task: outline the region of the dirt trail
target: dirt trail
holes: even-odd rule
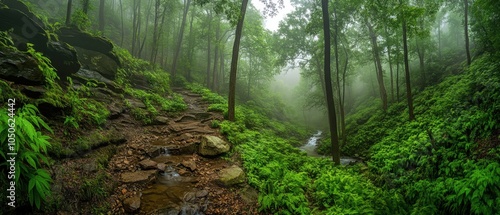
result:
[[[224,139],[218,129],[210,127],[212,120],[223,120],[221,113],[207,112],[208,104],[202,100],[201,96],[182,89],[173,89],[183,97],[188,106],[187,110],[175,117],[161,116],[168,119],[163,125],[140,126],[125,114],[121,117],[111,122],[111,126],[124,133],[127,142],[118,147],[115,154],[109,162],[108,169],[117,185],[112,195],[108,198],[113,214],[257,214],[257,192],[245,183],[229,187],[222,186],[218,180],[222,170],[235,165],[242,167],[236,153],[231,157],[209,157],[199,156],[198,147],[205,135],[215,136]]]

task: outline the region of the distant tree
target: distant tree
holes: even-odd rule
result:
[[[470,65],[471,63],[471,59],[469,47],[469,43],[468,20],[468,9],[469,5],[468,4],[468,0],[463,0],[464,2],[464,27],[465,43],[465,47],[467,59],[467,64]]]
[[[174,58],[173,60],[172,73],[172,78],[175,80],[178,61],[180,54],[181,50],[181,46],[183,39],[184,31],[186,23],[187,15],[189,8],[191,4],[191,0],[184,0],[184,6],[182,22],[180,27],[179,34],[177,41]],[[192,19],[191,22],[190,26],[192,27]]]
[[[403,8],[403,13],[400,14],[402,21],[402,31],[403,43],[404,55],[405,75],[407,100],[409,111],[409,118],[410,120],[414,120],[415,118],[413,110],[413,104],[411,88],[410,76],[409,63],[408,55],[407,34],[407,23],[405,11]]]
[[[67,8],[66,19],[65,23],[68,27],[71,23],[71,16],[72,4],[72,0],[68,0]]]
[[[104,15],[105,7],[104,9],[105,5],[105,1],[104,0],[100,0],[99,15],[99,28],[98,30],[102,33],[100,34],[104,34],[105,19]]]

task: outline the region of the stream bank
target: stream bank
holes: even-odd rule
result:
[[[298,148],[305,152],[308,156],[321,158],[325,158],[327,157],[323,155],[319,155],[316,151],[317,146],[317,142],[321,139],[322,131],[317,131],[316,133],[309,138],[306,144]],[[359,162],[361,161],[355,158],[346,156],[342,156],[340,159],[341,164],[344,165],[349,165]]]

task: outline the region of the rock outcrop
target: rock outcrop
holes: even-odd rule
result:
[[[37,62],[34,58],[27,54],[17,51],[6,49],[0,49],[0,78],[18,83],[25,85],[41,85],[45,82],[45,78],[42,72],[39,68]]]
[[[215,156],[220,155],[229,151],[230,149],[230,145],[224,140],[216,136],[204,135],[206,136],[202,136],[201,142],[198,153],[201,155],[206,156]]]

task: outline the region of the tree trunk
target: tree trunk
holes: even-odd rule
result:
[[[72,4],[72,0],[68,0],[67,9],[66,17],[66,21],[65,22],[66,26],[69,26],[71,23],[71,16]]]
[[[420,41],[420,39],[416,39],[416,47],[419,60],[419,65],[421,73],[421,78],[420,82],[421,86],[421,89],[425,88],[426,84],[426,75],[424,59],[425,55],[425,49],[424,49],[419,41]]]
[[[408,57],[407,35],[407,24],[405,19],[402,15],[403,19],[402,23],[403,33],[403,42],[404,54],[405,74],[406,86],[408,107],[409,109],[409,118],[412,122],[415,118],[413,111],[413,105],[411,89],[410,75]]]
[[[382,107],[385,112],[387,109],[387,93],[384,85],[383,74],[379,51],[377,41],[377,36],[374,31],[372,26],[367,20],[367,25],[370,35],[372,46],[372,50],[374,57],[376,68],[377,79],[379,87],[379,91],[382,102]]]
[[[101,33],[101,35],[104,35],[105,18],[104,15],[105,4],[104,0],[100,0],[99,17],[99,29],[98,29]]]
[[[137,23],[138,17],[139,17],[137,8],[140,3],[140,1],[138,0],[134,0],[133,5],[133,10],[132,8],[133,14],[133,26],[132,43],[132,47],[131,54],[134,55],[135,55],[137,39],[137,33],[138,31],[137,26],[138,28]]]
[[[156,36],[160,33],[158,31],[158,27],[160,16],[160,0],[155,0],[154,19],[153,34],[151,50],[150,61],[151,62],[154,64],[156,60],[155,57],[155,52],[157,49],[158,37]]]
[[[339,105],[340,125],[340,130],[342,131],[346,130],[342,127],[343,115],[344,110],[341,92],[340,75],[339,63],[338,40],[338,19],[336,10],[337,6],[337,5],[334,5],[333,10],[334,8],[334,18],[335,22],[334,23],[334,31],[335,29],[334,38],[334,46],[335,62],[337,81],[337,88]],[[341,133],[341,137],[345,136],[343,135],[345,134]],[[342,81],[345,82],[345,79]],[[336,0],[335,3],[336,4]],[[345,78],[345,74],[344,77]]]
[[[390,73],[391,91],[391,102],[393,102],[395,101],[394,96],[394,86],[393,73],[393,69],[391,55],[391,51],[392,45],[388,43],[387,42],[387,46],[388,60]],[[389,38],[389,34],[386,25],[385,30],[387,40]]]
[[[464,0],[464,26],[465,42],[465,46],[467,58],[467,64],[470,65],[471,63],[471,59],[469,47],[469,41],[468,24],[468,0]]]
[[[214,91],[216,89],[217,81],[217,66],[218,56],[220,41],[220,19],[215,20],[217,21],[216,33],[214,49],[215,49],[214,54],[214,61],[212,79],[212,87]]]
[[[120,0],[120,5],[121,21],[121,39],[120,46],[123,47],[124,35],[124,27],[123,12],[123,5],[122,0]]]
[[[193,23],[196,12],[196,7],[193,7],[193,11],[191,13],[190,25],[189,34],[188,53],[188,60],[189,66],[187,69],[187,73],[186,77],[189,82],[191,82],[191,78],[192,66],[194,50],[194,42],[193,27]]]
[[[88,15],[89,6],[90,2],[90,0],[83,0],[82,3],[82,10],[85,15]]]
[[[331,50],[330,37],[328,4],[328,0],[322,0],[323,29],[325,42],[324,49],[324,67],[325,77],[326,97],[329,123],[330,127],[331,140],[332,150],[332,156],[333,160],[336,165],[340,165],[340,150],[337,130],[337,126],[335,108],[331,78],[330,63],[330,48]]]
[[[208,22],[207,41],[207,59],[206,78],[206,85],[208,89],[212,89],[211,86],[210,74],[211,64],[211,31],[212,23],[211,25],[212,19],[212,15],[210,11],[209,16]]]
[[[345,131],[345,125],[346,127],[345,118],[345,105],[346,79],[346,75],[348,67],[349,59],[347,48],[344,45],[343,47],[345,54],[345,61],[343,73],[342,93],[341,106],[340,112],[341,122],[341,129],[343,145],[345,145],[347,141],[347,135]],[[347,41],[346,44],[348,44]]]
[[[191,0],[185,0],[184,3],[184,7],[183,16],[179,32],[178,40],[176,46],[175,54],[174,56],[172,70],[172,78],[175,79],[176,75],[177,65],[178,59],[180,55],[181,49],[186,20],[187,18],[187,13],[188,13],[191,2]],[[191,19],[190,33],[191,35],[192,21]]]
[[[235,121],[235,97],[236,83],[237,67],[239,55],[239,49],[241,36],[242,34],[244,19],[248,2],[248,0],[242,0],[242,2],[239,19],[237,24],[235,37],[232,54],[230,73],[229,87],[228,106],[228,121]]]
[[[149,32],[148,29],[149,25],[149,21],[150,13],[147,13],[145,25],[145,34],[142,43],[140,43],[140,48],[138,53],[138,57],[141,58],[143,49],[144,49],[145,44],[146,40],[147,37]],[[152,1],[149,1],[149,2],[148,6],[147,11],[151,11],[152,3],[151,5]],[[140,31],[140,25],[139,27],[139,33]],[[139,24],[141,24],[140,22]]]

